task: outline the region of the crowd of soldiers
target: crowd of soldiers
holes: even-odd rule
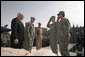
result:
[[[1,47],[10,47],[11,43],[10,42],[10,36],[9,31],[11,31],[11,29],[9,29],[8,30],[7,25],[3,26],[5,27],[1,26]]]
[[[80,27],[76,26],[75,28],[75,32],[73,32],[73,28],[71,28],[70,32],[71,36],[70,39],[70,43],[75,44],[76,44],[74,47],[69,50],[69,51],[74,52],[78,53],[77,54],[77,56],[84,56],[84,27]],[[79,52],[76,52],[77,51]],[[79,53],[80,52],[82,53]]]
[[[1,34],[1,46],[4,47],[10,47],[11,43],[10,45],[10,34],[7,32],[5,32]]]

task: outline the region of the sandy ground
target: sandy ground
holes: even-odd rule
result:
[[[5,47],[1,47],[1,56],[57,56],[49,50],[44,48],[39,49],[41,50],[36,50],[35,47],[33,48],[31,53],[28,51],[24,49],[15,49],[11,48],[7,47],[9,48]]]
[[[50,50],[50,46],[47,47],[39,49],[41,50],[36,50],[36,47],[34,47],[32,48],[32,52],[31,53],[28,51],[24,49],[16,49],[8,47],[1,47],[1,56],[56,56],[56,54],[52,53],[51,48]],[[69,52],[71,56],[76,56],[76,53],[70,52]],[[68,49],[72,48],[74,46],[70,44],[69,43]],[[59,44],[58,47],[58,55],[61,56],[59,49]]]

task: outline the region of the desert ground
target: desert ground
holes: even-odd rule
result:
[[[50,46],[46,47],[45,47],[38,50],[37,51],[35,46],[34,48],[33,46],[31,54],[29,51],[28,51],[24,49],[16,49],[8,47],[1,47],[1,56],[56,56],[56,54],[54,54],[51,50]],[[76,53],[70,52],[69,52],[71,56],[76,56]],[[61,56],[59,49],[59,44],[58,47],[58,55]],[[69,47],[69,49],[73,47],[74,46],[69,44],[68,49]]]

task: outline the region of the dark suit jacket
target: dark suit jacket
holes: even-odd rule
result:
[[[11,36],[11,40],[15,41],[13,40],[17,38],[21,41],[25,40],[24,39],[24,26],[22,22],[17,18],[17,17],[13,19],[11,23],[11,27],[12,31]]]

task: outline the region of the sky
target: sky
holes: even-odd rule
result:
[[[39,25],[38,24],[40,21],[42,25],[40,26],[47,28],[46,26],[51,16],[56,16],[56,21],[57,19],[57,15],[59,12],[60,11],[65,11],[65,16],[69,21],[71,24],[72,27],[74,23],[75,27],[76,25],[80,26],[84,26],[84,1],[1,1],[1,26],[5,26],[3,25],[8,24],[8,28],[11,28],[11,22],[13,18],[17,17],[17,13],[20,12],[24,14],[24,18],[22,22],[23,22],[24,25],[25,23],[30,21],[30,17],[35,17],[36,21],[35,19],[34,25],[35,27]]]

